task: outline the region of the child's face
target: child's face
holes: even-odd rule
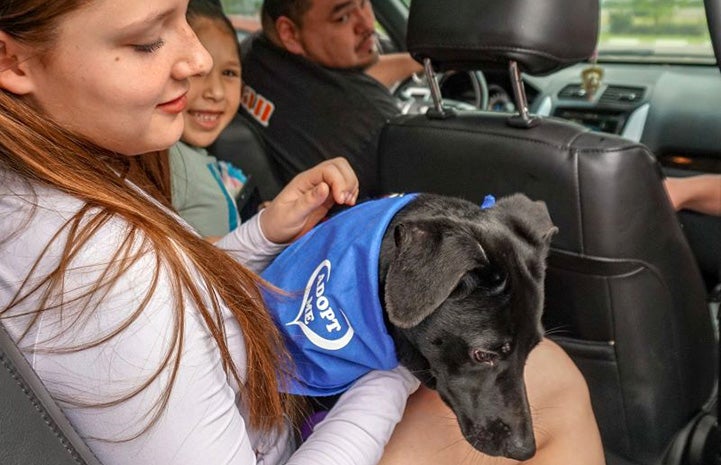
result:
[[[200,41],[213,58],[213,67],[207,75],[193,77],[188,95],[188,107],[184,114],[185,125],[182,140],[191,145],[199,147],[207,147],[215,141],[221,132],[231,121],[236,114],[240,103],[241,87],[241,66],[237,52],[236,38],[226,28],[222,23],[205,18],[197,18],[192,24]]]

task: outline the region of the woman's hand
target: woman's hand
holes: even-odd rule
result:
[[[276,243],[286,243],[296,239],[316,225],[327,213],[334,204],[354,205],[358,195],[358,180],[348,161],[341,157],[325,161],[297,175],[264,210],[260,218],[260,226],[267,239]]]

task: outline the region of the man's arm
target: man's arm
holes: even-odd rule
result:
[[[380,82],[389,88],[398,82],[409,77],[414,73],[419,72],[423,69],[422,65],[417,62],[407,53],[393,53],[381,55],[379,61],[367,69],[366,73]]]
[[[721,176],[712,174],[710,175],[701,175],[679,178],[667,178],[665,181],[665,186],[673,205],[676,210],[686,209],[712,215],[721,215]]]

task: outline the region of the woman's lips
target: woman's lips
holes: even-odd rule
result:
[[[191,110],[187,113],[197,125],[205,129],[211,130],[216,128],[220,124],[221,120],[222,112],[212,111],[199,111]]]
[[[180,95],[180,97],[158,105],[158,108],[162,111],[171,114],[178,114],[182,112],[186,108],[187,104],[187,98],[186,94]]]

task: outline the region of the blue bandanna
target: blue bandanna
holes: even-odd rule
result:
[[[261,276],[290,295],[286,296],[265,293],[266,302],[283,334],[296,366],[296,378],[290,381],[288,391],[293,394],[316,396],[327,396],[344,391],[359,377],[374,369],[388,370],[396,367],[398,363],[393,342],[386,329],[383,311],[379,300],[378,283],[379,253],[382,239],[388,225],[397,211],[414,199],[416,194],[364,202],[343,212],[314,228],[278,256]]]
[[[495,197],[492,195],[486,195],[481,205],[480,206],[481,209],[486,209],[491,207],[495,205]]]

